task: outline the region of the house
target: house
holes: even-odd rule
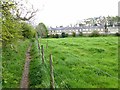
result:
[[[71,35],[74,31],[77,35],[78,34],[81,32],[84,34],[89,34],[95,30],[99,31],[99,33],[103,34],[101,33],[105,33],[105,29],[104,26],[82,26],[78,27],[78,26],[71,27],[67,26],[68,27],[57,27],[53,28],[53,27],[48,28],[48,34],[50,35],[55,34],[53,35],[58,34],[60,35],[62,32],[66,32],[64,33]],[[118,32],[118,27],[108,27],[108,32],[113,34],[114,33]]]

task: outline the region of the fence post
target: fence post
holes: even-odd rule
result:
[[[46,48],[47,50],[48,47],[48,41],[47,39]]]
[[[54,90],[55,86],[54,85],[54,77],[53,70],[52,59],[52,55],[50,53],[50,88],[53,90]]]
[[[44,49],[43,45],[41,45],[41,49],[42,59],[42,63],[44,63]]]
[[[39,57],[40,55],[40,46],[37,33],[36,34],[36,38],[38,45],[39,53]]]

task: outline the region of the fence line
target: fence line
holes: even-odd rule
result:
[[[53,68],[52,59],[52,55],[50,53],[50,88],[52,88],[52,90],[54,90],[55,86],[54,85],[54,77]]]
[[[43,45],[41,45],[41,49],[42,59],[42,64],[44,64],[44,49]]]
[[[52,55],[50,53],[49,61],[50,59],[49,65],[50,63],[50,67],[48,67],[46,60],[47,60],[47,56],[45,61],[44,62],[45,57],[44,56],[44,47],[45,46],[41,45],[41,49],[42,59],[42,64],[43,62],[45,67],[43,68],[47,68],[47,70],[50,70],[50,88],[53,90],[54,90],[55,86],[55,84],[57,84],[54,80],[54,74],[57,75],[57,76],[61,81],[62,82],[64,83],[65,87],[69,89],[69,88],[65,83],[63,79],[62,79],[60,74],[59,76],[53,67],[52,59]],[[103,73],[104,74],[116,79],[120,80],[119,78],[113,76],[107,72],[106,72],[103,70],[94,66],[90,65],[90,64],[83,61],[80,62],[84,62],[87,66],[91,66],[90,67],[95,69],[98,70],[98,71]],[[47,39],[46,46],[46,52],[48,48],[48,41]],[[38,43],[38,48],[40,51],[39,45]],[[68,77],[66,77],[66,80],[68,80]],[[39,44],[38,38],[37,41]],[[45,69],[46,74],[47,72]],[[47,80],[49,81],[48,77]],[[45,82],[44,79],[43,82]],[[47,83],[46,85],[48,86]]]
[[[38,45],[39,55],[40,57],[40,43],[39,42],[37,33],[36,32],[36,37],[37,43]]]
[[[55,77],[57,76],[57,78],[59,78],[61,80],[61,82],[63,82],[66,88],[67,88],[67,90],[69,90],[69,87],[65,84],[64,80],[61,78],[62,75],[59,74],[58,75],[54,68],[53,69],[54,72],[53,72]],[[51,69],[48,67],[47,62],[46,62],[47,60],[46,59],[44,65],[47,70]],[[56,85],[58,86],[56,82],[54,82],[54,84],[56,88]],[[45,71],[48,74],[47,71]],[[67,77],[66,78],[68,80]],[[61,87],[59,87],[60,89]],[[56,85],[55,84],[56,84]]]
[[[46,76],[49,74],[47,70],[46,71],[46,67],[44,67],[43,70],[45,75],[42,76],[46,78],[47,79],[41,81],[46,84],[47,87],[49,87],[49,85],[48,81],[50,81],[50,79]],[[48,68],[48,70],[49,70],[49,69]]]

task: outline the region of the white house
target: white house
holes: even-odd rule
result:
[[[89,34],[95,30],[96,30],[100,33],[103,34],[101,33],[105,33],[105,29],[104,26],[78,26],[80,27],[76,26],[72,27],[68,26],[66,27],[61,27],[51,28],[53,27],[48,28],[48,33],[49,35],[53,34],[56,35],[54,34],[59,34],[59,36],[62,32],[66,32],[64,33],[71,35],[74,31],[77,35],[78,34],[81,32],[84,34]],[[109,34],[113,34],[117,33],[119,29],[117,28],[119,27],[108,27],[108,32]]]

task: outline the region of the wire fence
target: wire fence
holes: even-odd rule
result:
[[[48,47],[49,49],[48,44],[48,40],[46,44],[46,49],[42,49],[40,50],[45,50],[43,51],[41,51],[43,53],[45,54],[43,54],[40,55],[45,55],[40,57],[41,58],[45,57],[44,58],[44,61],[42,69],[44,73],[45,76],[42,76],[45,78],[41,81],[44,83],[45,88],[49,88],[50,86],[50,78],[51,80],[50,76],[51,70],[50,72],[49,58],[49,56],[48,58],[46,54],[47,53],[48,55]],[[57,70],[53,67],[53,73],[54,77],[53,75],[55,81],[54,82],[55,88],[66,88],[68,90],[71,88],[68,86],[66,81],[69,81],[70,79],[70,77],[67,77],[69,76],[64,74],[64,76],[61,74],[57,71],[55,71]],[[84,63],[85,65],[90,67],[90,68],[95,70],[100,73],[104,73],[103,74],[115,79],[120,80],[119,78],[114,76],[107,72],[101,69],[90,64],[86,62],[81,60],[80,62]],[[70,72],[67,72],[67,74],[70,74]],[[47,52],[46,53],[45,53],[44,52],[44,51]],[[44,48],[43,45],[42,48]],[[60,82],[57,81],[58,79],[59,81]],[[51,54],[50,52],[49,54]],[[55,65],[51,65],[53,66]],[[38,48],[39,50],[39,47]],[[64,80],[63,78],[64,77]]]

